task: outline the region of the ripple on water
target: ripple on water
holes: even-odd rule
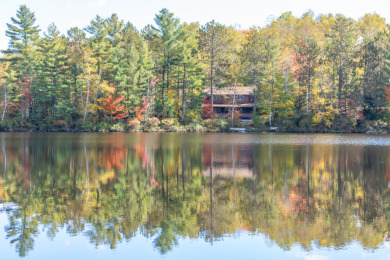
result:
[[[318,144],[335,145],[347,145],[370,146],[390,146],[390,135],[377,135],[355,134],[270,134],[266,133],[262,134],[228,134],[209,134],[205,141],[215,143],[233,143],[256,144],[281,144],[304,145]]]

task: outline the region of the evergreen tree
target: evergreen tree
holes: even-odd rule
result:
[[[207,71],[206,73],[209,77],[211,97],[211,102],[213,105],[213,90],[214,86],[226,86],[226,71],[229,65],[229,48],[230,40],[227,36],[229,35],[226,27],[218,23],[213,20],[200,28],[199,46],[201,53],[201,57],[203,61],[206,65]]]
[[[156,26],[152,26],[152,31],[153,35],[161,44],[159,51],[160,51],[162,56],[160,62],[161,72],[161,97],[159,105],[156,111],[160,111],[164,117],[168,116],[167,115],[166,108],[172,106],[171,102],[168,99],[165,94],[166,90],[170,88],[172,74],[177,61],[177,50],[176,50],[178,42],[179,26],[180,22],[178,18],[174,17],[174,14],[168,10],[164,8],[156,15],[154,19]],[[170,103],[165,104],[167,100]]]
[[[63,118],[70,113],[69,109],[73,107],[69,104],[71,92],[70,87],[65,80],[65,73],[67,69],[66,44],[65,38],[62,36],[55,25],[52,23],[44,34],[44,38],[40,42],[38,50],[42,58],[40,63],[39,70],[40,75],[39,80],[39,95],[41,98],[40,103],[41,116],[44,118],[48,116],[55,118]],[[38,118],[36,119],[41,120],[42,118]]]
[[[354,91],[353,79],[352,77],[353,71],[356,66],[355,62],[357,42],[357,34],[355,28],[355,22],[351,19],[349,19],[341,15],[337,15],[330,26],[330,31],[328,35],[326,35],[329,39],[326,46],[327,58],[332,62],[333,68],[333,80],[335,85],[337,85],[337,91],[338,107],[341,113],[347,113],[347,101],[350,101],[351,95]]]
[[[300,88],[306,88],[306,112],[309,113],[309,107],[311,98],[312,84],[313,80],[315,77],[315,71],[318,64],[319,49],[317,44],[312,38],[308,38],[305,40],[301,40],[297,42],[296,58],[296,62],[297,66],[296,73],[297,78]],[[301,93],[298,90],[298,101],[300,101],[300,97]]]
[[[11,19],[12,23],[7,23],[6,37],[9,37],[9,47],[6,53],[18,54],[22,54],[23,51],[30,46],[36,44],[39,38],[39,34],[40,30],[38,25],[35,25],[36,20],[35,15],[26,5],[21,5],[17,11],[16,18],[12,17]]]
[[[115,47],[112,56],[112,58],[114,81],[120,94],[126,97],[125,105],[129,108],[129,112],[134,115],[134,109],[138,107],[142,102],[143,98],[147,95],[148,78],[152,78],[151,71],[151,64],[148,47],[146,42],[132,24],[127,23],[121,32],[122,38],[121,43]]]
[[[16,79],[21,89],[18,93],[28,93],[32,96],[33,102],[28,102],[28,106],[22,113],[22,118],[27,118],[30,113],[34,114],[36,106],[34,100],[37,94],[36,84],[35,79],[37,75],[35,75],[39,59],[38,54],[36,51],[36,47],[39,40],[39,33],[40,31],[39,26],[35,25],[36,19],[34,14],[26,5],[21,5],[17,11],[16,18],[12,17],[11,19],[12,23],[7,23],[6,37],[9,37],[9,45],[8,50],[4,53],[9,54],[8,58],[12,63],[12,65],[15,69],[17,75]],[[21,94],[18,95],[23,99],[26,98]]]

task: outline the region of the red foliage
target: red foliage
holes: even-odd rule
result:
[[[234,110],[233,117],[234,125],[238,125],[240,123],[240,119],[241,113],[239,108],[237,108]]]
[[[384,94],[386,101],[390,103],[390,87],[385,86],[385,93]],[[390,82],[390,79],[389,80]]]
[[[308,76],[311,73],[313,73],[313,69],[315,65],[317,54],[318,56],[316,45],[314,42],[308,41],[310,42],[299,40],[297,42],[298,50],[294,58],[296,69],[294,75],[297,80],[302,84],[307,84]]]
[[[125,147],[113,147],[115,148],[111,148],[106,154],[105,152],[105,164],[107,169],[123,169],[125,166],[125,158],[127,154],[127,149],[126,151]]]
[[[202,108],[203,118],[207,119],[212,117],[214,115],[214,111],[213,111],[210,98],[206,97],[205,97],[202,104]]]
[[[148,104],[147,99],[146,97],[143,97],[143,101],[141,107],[138,109],[134,109],[134,110],[136,117],[137,118],[141,121],[143,121],[145,117],[145,114],[148,108]]]
[[[360,120],[363,120],[364,118],[364,116],[362,112],[358,112],[357,114],[357,118]]]
[[[125,97],[121,95],[111,94],[106,98],[101,106],[101,107],[105,113],[111,116],[112,118],[117,119],[121,119],[126,117],[127,116],[126,112],[128,109],[125,105],[121,105],[121,102],[125,100]]]
[[[32,98],[31,94],[31,90],[32,80],[28,75],[25,75],[23,79],[18,83],[20,83],[20,87],[19,91],[15,94],[19,97],[19,102],[15,104],[15,105],[21,109],[22,115],[27,114],[28,109],[31,103]]]
[[[135,114],[137,119],[141,120],[139,121],[144,121],[145,119],[145,115],[149,109],[155,97],[154,95],[150,95],[152,96],[145,97],[144,95],[143,100],[143,101],[140,108],[136,109],[134,109]],[[150,83],[149,87],[155,87],[158,81],[158,79],[157,78],[153,78]],[[148,92],[151,91],[149,88]]]

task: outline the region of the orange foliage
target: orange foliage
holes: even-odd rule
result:
[[[146,97],[143,97],[143,102],[140,108],[138,109],[134,109],[135,114],[137,119],[141,120],[139,121],[144,121],[145,117],[145,114],[147,110],[148,106],[147,100]]]
[[[105,162],[107,169],[123,169],[125,166],[125,161],[126,151],[125,147],[114,147],[116,148],[111,148],[107,154],[105,154]]]
[[[109,94],[103,102],[102,106],[101,107],[105,113],[109,115],[115,119],[121,119],[126,117],[127,116],[126,112],[128,109],[125,105],[121,105],[121,102],[125,100],[125,97],[121,95],[111,94]]]
[[[210,98],[205,97],[203,101],[202,114],[203,112],[203,118],[207,119],[212,117],[214,113],[212,107],[211,103]]]
[[[142,141],[142,143],[136,145],[135,148],[135,153],[140,159],[142,163],[142,167],[145,169],[148,164],[153,171],[155,168],[154,164],[153,164],[147,149],[145,145],[143,145],[146,139],[144,135],[141,139]]]
[[[240,118],[241,114],[240,109],[236,108],[233,114],[233,117],[234,125],[238,125],[240,122]]]
[[[385,86],[385,93],[384,94],[386,101],[390,103],[390,87]]]
[[[152,103],[155,97],[154,95],[146,97],[144,95],[143,100],[141,107],[137,109],[134,109],[135,114],[137,119],[141,120],[139,121],[144,121],[145,119],[145,115]],[[154,87],[157,84],[158,80],[159,79],[154,78],[150,83],[150,87]]]

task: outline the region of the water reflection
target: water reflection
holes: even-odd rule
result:
[[[0,168],[3,172],[0,178],[0,201],[3,206],[0,214],[6,214],[9,222],[3,223],[8,242],[13,244],[19,256],[27,256],[42,235],[42,226],[49,238],[54,238],[61,228],[65,228],[69,234],[85,236],[93,246],[108,245],[111,249],[139,234],[150,239],[150,243],[163,254],[178,246],[179,238],[188,237],[213,242],[221,239],[226,235],[244,231],[257,235],[263,234],[287,251],[297,242],[308,251],[314,246],[341,249],[356,240],[364,248],[375,250],[387,240],[390,227],[390,147],[386,146],[346,144],[347,135],[343,137],[343,142],[334,144],[323,140],[335,136],[317,136],[321,142],[289,145],[284,142],[275,142],[275,138],[286,140],[289,136],[296,143],[296,136],[201,134],[19,134],[2,133],[1,140]],[[267,142],[253,140],[272,140]]]

